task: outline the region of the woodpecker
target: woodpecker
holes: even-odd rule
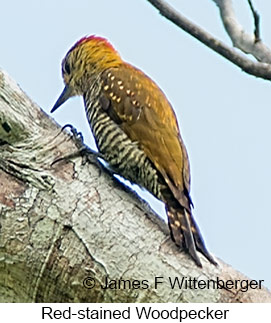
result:
[[[203,267],[197,251],[201,253],[213,264],[217,264],[205,246],[201,233],[192,215],[192,203],[190,195],[190,168],[187,152],[182,139],[174,111],[162,90],[145,74],[140,70],[122,60],[119,54],[106,39],[94,35],[81,38],[68,52],[62,62],[62,73],[65,85],[64,89],[51,111],[53,112],[72,96],[83,96],[87,117],[99,151],[112,169],[118,174],[152,193],[157,198],[165,203],[171,237],[177,246],[186,250],[198,266]]]

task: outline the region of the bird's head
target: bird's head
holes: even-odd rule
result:
[[[85,37],[76,42],[74,46],[69,50],[62,62],[62,74],[65,85],[64,89],[51,111],[53,112],[72,96],[81,95],[86,91],[100,74],[108,68],[119,66],[122,62],[121,58],[117,52],[107,40],[101,37],[93,36]]]

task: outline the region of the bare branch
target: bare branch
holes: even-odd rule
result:
[[[271,68],[270,64],[254,62],[249,59],[238,53],[233,49],[203,30],[198,26],[183,16],[172,7],[166,3],[162,0],[146,0],[149,2],[156,8],[159,10],[160,14],[197,39],[213,50],[221,55],[239,67],[245,72],[252,75],[268,80],[271,80]]]
[[[245,53],[253,55],[258,61],[266,63],[271,63],[271,49],[262,42],[259,37],[259,15],[254,9],[250,1],[252,13],[253,11],[255,26],[255,30],[254,35],[246,33],[241,25],[238,21],[235,14],[231,0],[213,0],[217,5],[220,11],[220,15],[226,31],[231,39],[234,46],[238,48]]]
[[[251,0],[248,0],[249,5],[251,10],[253,14],[254,20],[255,30],[254,28],[255,42],[261,41],[260,40],[260,17],[257,11],[255,10]]]

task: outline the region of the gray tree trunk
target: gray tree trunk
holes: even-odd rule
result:
[[[246,292],[240,291],[240,286],[236,289],[225,289],[213,288],[207,289],[171,288],[169,277],[173,280],[177,277],[216,281],[217,277],[226,280],[246,280],[246,277],[221,261],[218,268],[203,260],[203,269],[197,268],[186,253],[179,251],[170,239],[167,227],[135,194],[126,189],[102,168],[97,161],[83,164],[81,157],[59,162],[51,166],[52,162],[58,158],[78,150],[69,134],[63,130],[22,92],[18,86],[4,73],[0,71],[0,302],[266,302],[271,301],[271,294],[266,288],[250,289]],[[106,278],[113,280],[128,280],[120,282],[120,289],[102,289]],[[155,288],[155,280],[157,276],[162,283]]]

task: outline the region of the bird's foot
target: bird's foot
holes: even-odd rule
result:
[[[97,159],[99,158],[103,158],[102,154],[98,153],[100,152],[95,151],[88,147],[84,145],[83,136],[81,132],[78,132],[76,128],[69,124],[63,126],[61,130],[62,131],[67,128],[69,128],[72,136],[71,136],[78,150],[73,153],[67,155],[56,159],[51,165],[52,166],[57,163],[64,160],[67,160],[79,157],[83,157],[82,163],[83,165],[87,163],[88,162],[97,164],[98,163],[99,163]]]
[[[84,141],[82,133],[77,131],[77,130],[74,126],[70,124],[66,124],[66,125],[62,127],[61,131],[62,131],[68,128],[69,129],[71,133],[71,137],[75,143],[78,149],[82,148],[83,145],[84,147]]]

